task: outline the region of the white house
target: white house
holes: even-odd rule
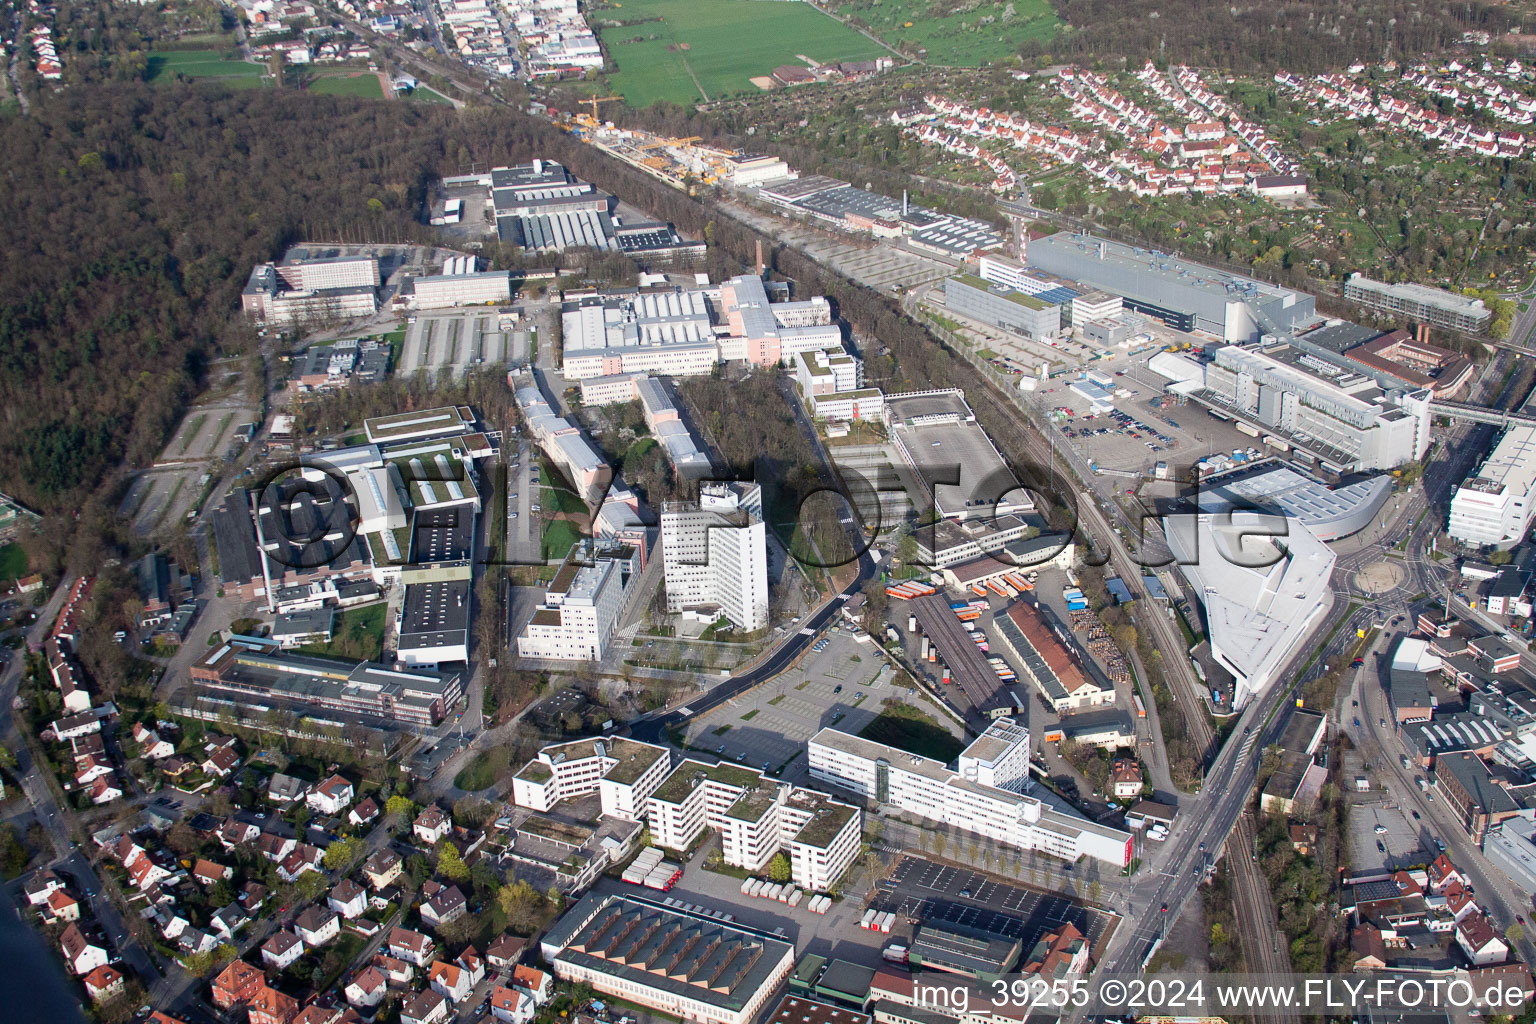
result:
[[[451,1002],[457,1004],[468,997],[473,987],[468,974],[455,964],[436,961],[431,966],[428,973],[428,979],[431,989],[442,995]]]
[[[277,970],[285,970],[304,953],[304,943],[292,932],[280,931],[271,936],[262,946],[262,958],[265,963]]]
[[[350,879],[343,878],[333,889],[328,897],[328,905],[332,911],[349,920],[359,917],[366,911],[368,903],[366,891],[362,886]]]
[[[536,1009],[532,997],[525,992],[518,989],[498,986],[492,990],[490,999],[491,1011],[494,1017],[505,1024],[529,1024],[533,1017]]]
[[[376,967],[368,966],[356,975],[345,987],[344,994],[350,1006],[361,1009],[368,1009],[378,1006],[383,1000],[387,992],[387,979]]]
[[[336,913],[316,905],[311,905],[297,917],[295,925],[299,935],[310,949],[327,944],[339,935],[340,927],[340,919]]]
[[[66,963],[73,974],[83,976],[108,963],[108,956],[104,947],[87,939],[77,924],[71,923],[61,935],[60,944]]]
[[[307,803],[311,810],[318,814],[333,815],[341,813],[352,803],[354,792],[352,784],[341,775],[333,775],[318,785],[307,796]]]

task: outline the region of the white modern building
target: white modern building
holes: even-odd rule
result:
[[[1261,432],[1272,432],[1282,437],[1296,453],[1308,456],[1333,473],[1390,469],[1422,458],[1430,446],[1430,390],[1385,392],[1370,375],[1345,370],[1279,340],[1262,344],[1225,346],[1215,349],[1212,361],[1204,366],[1203,389],[1191,393],[1200,402],[1228,412]]]
[[[1176,515],[1163,518],[1164,532],[1175,561],[1204,608],[1213,657],[1235,677],[1233,708],[1239,709],[1270,686],[1293,657],[1301,651],[1332,605],[1331,576],[1337,557],[1299,518],[1248,511],[1231,511],[1218,514]]]
[[[707,829],[720,831],[725,862],[752,872],[759,872],[782,850],[790,859],[794,884],[811,891],[826,891],[838,880],[858,855],[861,841],[861,811],[821,794],[782,783],[739,765],[723,762],[711,765],[691,759],[683,761],[650,796],[647,816],[654,844],[670,849],[687,850]]]
[[[822,729],[808,741],[810,777],[871,800],[1023,849],[1037,850],[1068,861],[1087,855],[1122,868],[1131,861],[1132,835],[1054,809],[1028,794],[1020,766],[1028,763],[1028,731],[1011,719],[1001,717],[960,755],[957,768],[831,728]],[[1013,790],[980,780],[987,779],[1019,787]]]
[[[600,794],[602,813],[638,822],[645,817],[649,795],[665,780],[670,770],[670,753],[664,748],[621,737],[578,740],[545,747],[514,776],[513,797],[515,804],[545,813],[562,801],[596,791]]]
[[[769,606],[765,527],[760,486],[752,483],[714,483],[701,486],[699,503],[666,503],[660,515],[667,611],[709,614],[713,609],[730,620],[739,629],[750,632],[767,627]]]
[[[566,561],[546,589],[544,598],[517,641],[519,655],[526,658],[575,661],[597,661],[603,656],[622,609],[631,579],[638,573],[638,553],[632,548],[622,547],[603,550],[589,561],[590,549],[586,543],[575,545]]]
[[[380,284],[379,262],[373,257],[311,257],[308,248],[290,249],[280,264],[260,264],[254,268],[242,293],[242,308],[247,315],[270,324],[284,325],[305,320],[340,319],[373,314],[377,309],[377,290]]]
[[[1518,543],[1525,535],[1536,512],[1536,425],[1516,423],[1509,427],[1483,464],[1456,489],[1450,505],[1448,534],[1462,544],[1508,548]]]
[[[474,272],[469,271],[418,278],[414,283],[415,307],[423,310],[508,302],[511,296],[510,279],[507,271]]]
[[[844,351],[840,346],[796,354],[794,362],[796,375],[802,394],[810,397],[857,390],[863,383],[862,365],[860,360]]]

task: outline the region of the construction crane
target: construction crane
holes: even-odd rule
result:
[[[624,97],[615,95],[603,97],[593,96],[578,102],[591,104],[592,113],[591,115],[594,122],[596,122],[598,114],[597,108],[599,103],[620,100]]]

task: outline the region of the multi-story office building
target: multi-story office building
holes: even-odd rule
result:
[[[723,762],[711,765],[691,759],[682,762],[649,798],[648,820],[654,843],[670,849],[688,849],[707,829],[720,831],[725,862],[753,872],[760,871],[780,851],[789,856],[794,882],[807,890],[827,890],[855,860],[860,846],[861,811],[822,794],[781,783],[739,765]]]
[[[666,748],[624,738],[610,737],[575,741],[543,747],[536,758],[525,764],[513,780],[513,797],[515,804],[545,813],[564,800],[596,792],[600,794],[602,813],[632,821],[643,821],[650,796],[670,773],[670,755]]]
[[[1282,334],[1317,319],[1314,299],[1310,295],[1193,263],[1178,257],[1087,235],[1063,232],[1029,242],[1029,264],[1054,275],[1123,297],[1125,307],[1154,317],[1181,331],[1201,331],[1228,341],[1254,341],[1264,334]]]
[[[1126,832],[1053,810],[1025,793],[978,781],[987,778],[1022,786],[1018,771],[1021,756],[1027,763],[1028,733],[1008,718],[999,719],[961,755],[956,770],[936,761],[830,728],[819,731],[808,742],[809,773],[815,779],[904,811],[1024,849],[1038,850],[1069,861],[1087,855],[1122,868],[1130,862],[1132,837]]]
[[[370,257],[312,257],[309,249],[295,248],[288,251],[281,263],[256,265],[242,293],[242,307],[246,314],[264,322],[281,325],[307,320],[340,319],[373,314],[377,309],[377,290],[380,284],[378,259]]]
[[[763,520],[760,485],[747,483],[715,483],[702,486],[699,503],[666,503],[661,510],[661,536],[667,606],[671,612],[717,610],[741,630],[754,631],[768,626],[768,584],[765,524]]]
[[[597,661],[603,656],[628,594],[630,582],[639,569],[638,554],[632,547],[605,548],[592,555],[589,541],[574,546],[518,640],[518,653],[523,657],[554,660]]]
[[[422,728],[437,725],[462,694],[462,674],[314,657],[281,652],[276,642],[237,636],[216,647],[191,667],[189,674],[196,694],[213,698],[203,704],[263,705],[309,713],[308,708],[339,713],[336,722],[346,722],[354,717],[368,723],[387,722]]]
[[[1373,280],[1355,272],[1345,284],[1345,298],[1375,311],[1407,318],[1419,323],[1475,334],[1486,331],[1493,312],[1481,301],[1445,290],[1414,283],[1390,284]]]
[[[1192,394],[1199,401],[1227,411],[1265,431],[1277,432],[1296,449],[1335,473],[1390,469],[1423,457],[1430,443],[1430,391],[1384,391],[1372,377],[1337,367],[1281,341],[1263,345],[1229,345],[1216,348],[1212,361],[1204,366],[1204,388]]]
[[[1448,532],[1452,538],[1469,545],[1489,545],[1502,548],[1512,547],[1524,537],[1536,513],[1536,426],[1517,422],[1509,427],[1484,463],[1456,489],[1450,505]]]
[[[857,390],[863,383],[862,362],[838,346],[799,353],[795,357],[795,373],[802,392],[805,396],[820,396]]]
[[[414,283],[415,308],[423,310],[493,303],[504,303],[510,300],[510,280],[508,271],[483,272],[465,271],[417,278]]]
[[[613,478],[612,471],[585,437],[579,426],[556,414],[531,378],[523,378],[528,382],[515,385],[515,397],[527,424],[529,436],[535,440],[588,504],[598,504]]]
[[[991,284],[978,277],[962,273],[945,280],[945,304],[950,311],[990,325],[1034,339],[1052,339],[1061,332],[1061,306],[998,284]]]

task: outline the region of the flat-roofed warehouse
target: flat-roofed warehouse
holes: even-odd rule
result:
[[[905,462],[915,470],[926,489],[930,491],[937,513],[944,518],[966,519],[1032,512],[1035,506],[980,425],[959,388],[887,396],[884,405],[884,420]]]
[[[1251,341],[1267,333],[1284,334],[1301,325],[1317,320],[1313,296],[1211,268],[1170,255],[1085,234],[1062,232],[1029,242],[1029,265],[1052,274],[1124,297],[1126,307],[1158,318],[1178,330],[1201,331],[1229,341]]]
[[[750,1024],[776,995],[794,966],[794,944],[706,914],[696,914],[625,895],[587,895],[562,917],[541,941],[541,952],[561,981],[586,983],[596,991],[699,1024]]]
[[[368,441],[372,443],[389,443],[457,435],[473,431],[475,419],[474,411],[468,407],[449,407],[394,414],[365,420],[364,427]]]

